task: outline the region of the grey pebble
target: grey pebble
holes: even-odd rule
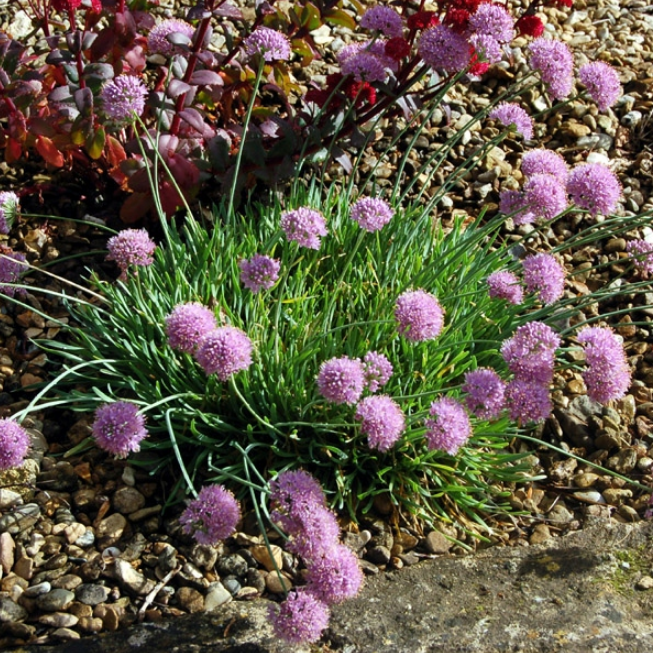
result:
[[[236,578],[224,578],[222,583],[227,591],[234,595],[241,589],[241,585]]]
[[[54,589],[47,593],[41,595],[36,598],[36,604],[39,609],[49,612],[55,612],[64,610],[69,607],[69,606],[75,598],[74,593],[68,590],[60,589]]]
[[[67,613],[57,612],[53,613],[41,615],[38,619],[38,622],[45,625],[57,628],[66,628],[76,626],[79,620],[77,616]]]
[[[211,612],[223,605],[233,600],[231,593],[227,590],[221,582],[214,582],[209,585],[208,592],[206,593],[204,606],[205,612]]]
[[[52,636],[58,639],[67,640],[78,640],[81,638],[80,634],[75,631],[68,628],[59,628],[52,632]]]
[[[117,558],[114,564],[114,574],[117,579],[125,589],[135,594],[142,595],[148,594],[155,586],[154,582],[148,579],[142,574],[132,567],[130,563],[123,559]]]
[[[5,532],[0,535],[0,566],[4,575],[8,574],[12,570],[15,560],[15,543],[11,534]]]
[[[75,540],[75,545],[82,548],[86,548],[94,544],[95,540],[95,534],[91,528],[87,528],[85,532],[81,536]]]
[[[217,570],[220,575],[227,576],[232,575],[242,577],[247,573],[248,565],[246,560],[241,556],[237,554],[231,554],[220,559],[217,563]]]
[[[622,116],[621,120],[621,124],[627,127],[632,127],[638,125],[642,120],[643,116],[642,112],[635,110],[631,110]]]
[[[386,564],[390,562],[391,556],[391,552],[387,547],[383,546],[375,546],[368,550],[366,556],[368,560],[376,564]]]
[[[5,510],[21,504],[24,502],[20,494],[4,488],[0,489],[0,510]]]
[[[218,553],[214,546],[201,545],[197,544],[192,548],[190,556],[191,562],[199,568],[206,569],[211,569],[216,563],[218,557]]]
[[[142,509],[145,504],[145,498],[139,491],[132,487],[122,487],[117,490],[113,496],[112,502],[114,510],[124,515],[128,515]]]
[[[0,532],[6,532],[12,535],[20,533],[36,523],[40,516],[40,507],[34,503],[29,503],[18,507],[11,513],[0,518]]]
[[[433,530],[426,537],[425,546],[429,553],[436,554],[443,554],[448,552],[452,548],[453,543],[445,537],[441,532]]]
[[[23,621],[28,615],[27,611],[22,607],[7,597],[0,597],[0,623],[7,623]]]
[[[110,589],[104,586],[95,584],[82,584],[75,589],[75,596],[78,601],[87,605],[94,606],[107,601],[110,593]]]
[[[50,592],[52,588],[51,583],[46,581],[33,585],[29,587],[24,591],[24,595],[28,597],[37,597],[43,594]]]

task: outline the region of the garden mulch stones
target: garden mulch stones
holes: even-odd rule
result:
[[[74,640],[140,622],[155,623],[188,613],[219,613],[228,604],[248,606],[257,597],[280,598],[282,589],[302,582],[302,570],[296,558],[279,548],[281,579],[264,559],[262,538],[247,518],[238,534],[219,547],[200,547],[180,532],[175,510],[163,512],[163,488],[157,481],[122,461],[111,461],[98,451],[63,459],[58,455],[89,435],[89,420],[49,411],[25,421],[33,439],[32,456],[21,469],[0,473],[0,648]],[[535,127],[538,141],[561,152],[570,164],[582,160],[611,160],[624,186],[623,210],[626,216],[650,210],[653,169],[653,22],[644,0],[576,2],[572,12],[547,9],[546,14],[555,34],[577,48],[578,64],[596,56],[617,66],[626,92],[615,110],[601,115],[579,100]],[[643,483],[653,485],[653,354],[651,350],[653,290],[642,298],[622,297],[608,308],[626,309],[619,329],[635,372],[630,396],[606,409],[586,399],[581,377],[571,370],[556,378],[555,413],[539,430],[540,438]],[[641,521],[649,496],[629,488],[627,483],[542,447],[531,454],[547,480],[513,492],[509,501],[526,515],[497,525],[491,542],[525,548],[557,541],[559,535],[605,519],[625,523]],[[57,297],[28,293],[23,307],[6,304],[0,307],[0,416],[10,416],[35,396],[29,385],[48,378],[50,362],[31,340],[56,338],[69,316]],[[426,559],[465,552],[456,539],[473,548],[480,544],[453,527],[425,533],[416,528],[391,528],[387,508],[380,500],[374,518],[344,532],[345,543],[358,553],[366,575],[383,577],[382,571],[410,567]],[[104,248],[105,236],[90,225],[32,219],[21,222],[8,239],[11,246],[26,253],[32,264],[52,262],[51,272],[69,281],[82,282],[88,266],[107,277],[115,273],[94,251]],[[436,208],[444,223],[460,212],[476,215],[481,206],[497,207],[500,188],[516,187],[522,180],[518,165],[523,143],[509,140],[503,150],[492,150],[478,168],[459,181]],[[408,162],[416,171],[428,155],[512,78],[498,66],[485,80],[449,92],[446,112],[436,112]],[[623,273],[626,238],[610,240],[601,251],[590,247],[565,254],[569,293],[583,294]],[[56,198],[46,193],[27,198],[31,211],[108,220],[112,211],[88,198],[77,201]],[[467,135],[435,175],[425,195],[430,197],[471,150],[496,132],[486,126]],[[564,219],[529,243],[533,247],[555,246],[588,222]],[[361,167],[361,176],[378,163],[378,186],[391,184],[396,158],[378,161],[386,135],[379,131],[379,144]],[[23,179],[34,180],[35,169],[14,170],[0,163],[0,186],[18,187]],[[337,28],[318,37],[333,53],[352,36]],[[27,279],[58,292],[66,282],[32,271]],[[528,234],[528,228],[516,228],[508,222],[504,236],[516,239]],[[527,99],[535,111],[546,107],[543,97],[534,91]],[[643,592],[653,583],[645,573],[632,581]],[[518,64],[524,60],[526,44],[517,42],[513,57]],[[332,72],[329,57],[316,69],[316,75]],[[0,2],[0,20],[14,19]],[[595,262],[611,263],[599,273],[592,268]],[[68,254],[84,254],[83,258],[57,262]],[[42,318],[33,309],[45,312],[52,320]],[[300,83],[306,71],[296,70]]]

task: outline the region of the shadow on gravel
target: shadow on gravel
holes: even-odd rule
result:
[[[573,574],[587,573],[597,567],[601,562],[601,558],[590,551],[585,550],[579,547],[570,547],[570,549],[560,550],[555,548],[551,548],[530,557],[522,562],[519,568],[519,575],[533,574],[543,577],[563,578]]]

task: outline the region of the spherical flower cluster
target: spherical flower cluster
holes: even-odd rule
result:
[[[356,419],[361,421],[361,433],[368,436],[368,447],[384,452],[388,451],[400,437],[405,428],[405,417],[398,404],[390,397],[386,395],[375,395],[364,398],[358,405],[355,414]]]
[[[603,403],[624,397],[631,383],[631,372],[621,342],[611,329],[604,327],[585,327],[579,331],[577,338],[579,342],[585,346],[586,362],[588,369],[583,375],[589,397],[594,400]]]
[[[239,266],[241,270],[240,280],[245,286],[253,292],[258,292],[263,289],[269,289],[275,284],[279,277],[280,261],[264,255],[257,254],[248,260],[244,259],[239,262]]]
[[[328,606],[322,601],[317,598],[310,592],[303,589],[291,591],[284,602],[280,606],[270,605],[268,616],[276,635],[291,644],[312,643],[317,641],[328,624],[330,615]]]
[[[219,380],[223,382],[239,371],[247,369],[252,364],[252,353],[253,347],[251,341],[244,331],[232,326],[224,326],[216,329],[207,334],[201,341],[195,355],[196,359],[207,375],[216,374]]]
[[[370,351],[364,356],[363,361],[365,380],[366,385],[369,391],[373,393],[386,384],[392,375],[393,371],[393,367],[387,357],[374,351]]]
[[[566,272],[564,268],[551,254],[545,253],[526,256],[522,261],[524,282],[527,291],[532,293],[537,292],[541,302],[548,305],[563,297]]]
[[[273,508],[271,515],[272,519],[279,522],[286,531],[293,531],[297,530],[296,522],[290,517],[303,513],[312,513],[318,507],[326,507],[326,502],[322,488],[318,481],[310,474],[302,470],[281,472],[270,484],[270,503]]]
[[[363,575],[355,553],[345,545],[337,544],[325,553],[312,560],[307,572],[308,585],[307,589],[328,605],[340,603],[357,595],[363,583]]]
[[[548,418],[553,408],[548,387],[542,383],[516,378],[507,385],[505,396],[510,418],[522,424],[530,422],[540,422]]]
[[[273,29],[265,27],[259,27],[243,41],[246,55],[250,57],[257,55],[261,55],[266,62],[281,61],[285,61],[289,60],[291,54],[290,41],[284,34]]]
[[[311,511],[303,511],[290,513],[288,521],[290,525],[287,531],[291,538],[286,546],[289,551],[299,556],[308,563],[328,551],[338,543],[340,530],[336,516],[329,508],[315,505]]]
[[[627,243],[627,251],[631,257],[633,257],[635,266],[647,274],[653,274],[653,244],[643,239],[636,239]]]
[[[501,353],[509,368],[514,373],[516,378],[530,382],[537,382],[543,384],[548,384],[552,381],[555,356],[555,351],[560,345],[560,337],[547,325],[540,322],[533,321],[518,327],[513,336],[502,343]]]
[[[520,17],[515,24],[516,29],[520,35],[531,36],[535,38],[542,36],[544,32],[544,25],[542,21],[538,16],[525,14]]]
[[[621,94],[621,86],[618,75],[615,69],[607,63],[600,61],[587,63],[579,68],[578,77],[580,81],[587,89],[588,94],[597,104],[600,111],[605,111],[617,101]]]
[[[514,305],[522,304],[523,298],[523,289],[516,275],[509,271],[496,271],[487,277],[488,290],[490,297],[503,299]]]
[[[542,149],[535,149],[525,153],[522,158],[521,171],[525,176],[530,177],[539,174],[549,174],[556,178],[561,184],[565,184],[569,174],[566,162],[560,154],[552,150]]]
[[[533,135],[533,123],[532,119],[525,110],[515,103],[510,103],[504,102],[496,106],[489,114],[489,118],[498,120],[505,126],[510,127],[514,125],[517,132],[522,134],[525,140],[530,140]]]
[[[537,218],[541,218],[545,220],[551,220],[567,208],[567,198],[565,188],[554,175],[546,174],[533,174],[526,182],[523,187],[523,199],[525,207]]]
[[[485,34],[473,34],[469,39],[470,44],[473,46],[476,56],[481,58],[484,64],[496,63],[501,60],[503,52],[501,46],[497,40],[492,37]],[[469,71],[475,74],[483,74],[487,70],[479,70],[475,68]]]
[[[386,71],[386,62],[374,53],[364,49],[362,49],[354,54],[346,58],[342,64],[341,69],[343,75],[352,75],[357,82],[384,82],[388,75]]]
[[[573,168],[569,175],[566,188],[574,204],[581,208],[588,210],[593,216],[600,214],[607,215],[613,212],[621,195],[621,186],[617,177],[607,166],[600,163],[584,163]]]
[[[570,94],[573,86],[573,57],[568,47],[560,41],[540,37],[532,42],[529,49],[531,53],[530,64],[533,69],[539,70],[542,80],[547,86],[549,94],[555,99],[564,99]]]
[[[25,291],[14,286],[4,284],[16,284],[20,281],[20,277],[27,269],[26,259],[23,254],[14,252],[8,248],[0,247],[0,295],[4,295],[13,298],[16,292],[23,295]]]
[[[144,416],[138,412],[138,407],[131,402],[119,401],[113,403],[101,405],[95,412],[92,428],[92,435],[97,445],[102,449],[121,458],[127,457],[132,452],[140,451],[140,442],[148,436]]]
[[[30,440],[29,436],[26,430],[14,420],[5,418],[0,420],[0,470],[4,470],[21,466],[29,448]]]
[[[319,393],[329,401],[338,404],[355,404],[359,399],[365,387],[365,371],[362,362],[358,359],[351,359],[347,357],[331,359],[322,363],[317,379]]]
[[[115,236],[111,237],[107,242],[108,253],[106,260],[116,262],[121,271],[120,279],[126,279],[126,271],[130,265],[143,266],[150,266],[153,262],[153,254],[156,248],[156,245],[149,236],[146,230],[142,229],[125,229]]]
[[[385,36],[389,38],[401,37],[403,32],[401,16],[394,10],[388,7],[380,5],[376,5],[365,11],[361,19],[360,24],[363,28],[380,32]]]
[[[201,545],[212,546],[229,537],[234,533],[241,516],[239,504],[233,494],[222,486],[217,484],[204,486],[197,497],[188,504],[179,519],[183,532],[192,536]]]
[[[365,197],[356,201],[351,210],[351,218],[360,225],[360,227],[370,232],[378,231],[392,219],[394,212],[387,202],[381,199]]]
[[[203,337],[207,335],[218,327],[214,312],[196,302],[177,305],[166,319],[166,333],[170,347],[186,353],[194,353]]]
[[[301,246],[317,250],[321,244],[321,237],[327,234],[325,217],[319,212],[305,207],[282,213],[280,224],[288,240],[295,241]]]
[[[480,419],[494,420],[499,416],[505,405],[505,394],[506,384],[499,376],[495,370],[488,368],[479,368],[464,374],[465,382],[462,387],[463,392],[467,393],[466,402],[467,408]]]
[[[420,10],[408,17],[407,22],[408,28],[412,30],[422,30],[434,27],[439,23],[439,19],[434,11]]]
[[[478,8],[474,14],[470,17],[468,25],[469,29],[478,34],[486,35],[501,43],[506,43],[511,42],[515,35],[514,24],[514,19],[506,9],[501,5],[488,3],[483,3]]]
[[[129,122],[134,118],[134,114],[139,116],[143,113],[148,92],[144,83],[138,78],[132,75],[120,75],[105,85],[101,92],[102,108],[107,117],[119,123]]]
[[[0,234],[8,234],[12,227],[19,208],[19,200],[17,195],[11,191],[2,191],[0,194]]]
[[[516,190],[505,190],[500,192],[500,201],[499,208],[500,212],[507,216],[511,217],[515,225],[529,224],[535,221],[536,215],[526,207],[524,193]]]
[[[176,19],[166,19],[156,25],[151,31],[148,36],[147,43],[149,52],[170,55],[178,49],[168,38],[171,34],[181,34],[189,39],[192,38],[195,30],[193,26],[184,21]]]
[[[394,315],[398,323],[399,333],[411,341],[416,342],[434,339],[441,333],[444,323],[444,311],[440,304],[435,296],[422,290],[404,292],[397,298]]]
[[[445,25],[440,24],[424,31],[421,36],[418,43],[418,52],[424,62],[432,68],[452,73],[460,72],[467,67],[471,60],[470,46],[466,38]]]
[[[431,403],[429,414],[435,419],[427,419],[425,423],[427,430],[425,436],[427,440],[427,445],[430,450],[436,449],[445,451],[451,455],[456,455],[460,447],[468,440],[472,433],[472,427],[468,416],[462,404],[453,398],[444,397]]]

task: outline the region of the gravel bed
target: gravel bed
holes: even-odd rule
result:
[[[29,459],[21,469],[0,473],[0,648],[77,639],[93,633],[116,630],[138,621],[157,621],[186,613],[210,612],[231,601],[247,601],[260,597],[282,598],[283,590],[303,581],[302,565],[275,538],[272,552],[285,580],[279,578],[251,514],[246,516],[237,535],[218,547],[199,546],[179,532],[178,509],[163,511],[165,482],[121,461],[114,461],[98,451],[63,458],[61,454],[90,434],[90,419],[50,410],[25,422],[34,440]],[[535,126],[536,141],[563,154],[568,162],[609,159],[624,187],[622,213],[627,216],[653,209],[651,194],[653,165],[653,16],[645,0],[576,2],[573,11],[545,10],[549,26],[575,49],[577,65],[598,57],[618,67],[625,93],[614,110],[601,114],[579,100]],[[555,413],[537,432],[542,439],[645,484],[653,485],[653,288],[641,297],[623,296],[617,308],[627,308],[619,328],[634,372],[631,394],[607,409],[587,399],[581,376],[570,372],[556,378]],[[628,488],[626,482],[542,447],[533,453],[535,466],[547,475],[546,481],[512,491],[511,504],[529,514],[497,524],[493,542],[514,546],[538,544],[597,520],[640,521],[650,496]],[[8,416],[25,406],[34,394],[29,385],[48,378],[51,362],[30,340],[57,338],[68,314],[56,298],[28,292],[24,306],[0,305],[0,417]],[[359,554],[365,574],[409,566],[424,558],[465,551],[451,537],[475,548],[479,542],[452,527],[428,532],[388,524],[389,507],[378,501],[375,514],[359,526],[343,523],[345,542]],[[104,248],[105,236],[96,228],[67,221],[22,221],[7,242],[34,263],[55,262],[50,271],[68,281],[80,282],[86,265],[109,277],[116,272],[93,251]],[[477,212],[483,204],[496,211],[500,190],[519,185],[522,142],[508,140],[502,150],[495,149],[441,201],[437,211],[445,223],[456,214]],[[56,183],[74,189],[75,179],[51,178],[36,168],[12,169],[0,163],[0,187],[16,188],[27,179],[41,188],[26,200],[33,211],[83,219],[87,215],[108,223],[115,219],[111,202],[101,196],[62,201]],[[447,98],[447,112],[438,112],[412,152],[414,171],[441,140],[450,136],[494,93],[510,82],[511,72],[497,67],[481,82],[454,89]],[[564,255],[568,271],[577,273],[567,283],[567,295],[584,295],[622,272],[627,239],[618,237],[605,243],[602,250],[590,246]],[[496,133],[490,126],[468,134],[435,176],[426,196],[436,191],[470,150]],[[534,248],[550,248],[589,223],[567,219],[528,242]],[[335,52],[350,36],[337,28],[319,35],[326,49]],[[390,185],[396,160],[392,155],[378,165],[377,184]],[[35,271],[27,280],[57,291],[64,282]],[[362,173],[377,164],[385,137],[380,133],[378,146],[361,168]],[[507,222],[505,238],[520,238],[528,232]],[[543,108],[544,99],[535,91],[527,98],[534,112]],[[526,42],[515,44],[514,60],[522,63]],[[596,263],[611,263],[600,276],[590,269]],[[9,32],[19,29],[19,17],[10,16]],[[328,57],[315,75],[331,73]],[[84,253],[80,258],[59,262],[65,256]],[[48,321],[30,309],[37,309],[52,317]],[[304,70],[295,70],[298,80],[306,79]],[[0,2],[0,17],[8,17]],[[646,236],[646,230],[626,235]]]

